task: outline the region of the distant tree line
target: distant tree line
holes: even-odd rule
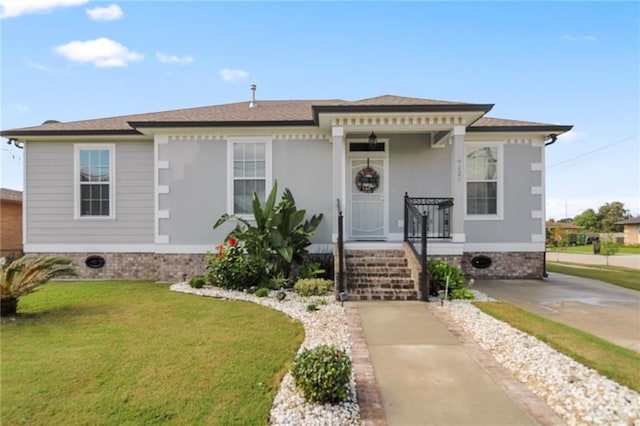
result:
[[[590,208],[584,211],[580,214],[574,217],[573,224],[584,227],[586,231],[604,233],[623,232],[623,225],[615,225],[615,223],[631,218],[629,211],[625,209],[622,202],[615,201],[600,206],[597,212]]]

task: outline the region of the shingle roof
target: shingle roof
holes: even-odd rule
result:
[[[66,122],[60,122],[49,120],[41,125],[1,131],[0,136],[13,137],[36,135],[108,134],[140,134],[135,128],[148,127],[198,126],[293,125],[313,125],[317,123],[317,113],[322,112],[350,112],[362,110],[368,111],[413,110],[430,110],[437,111],[441,108],[445,111],[469,110],[486,112],[493,106],[489,104],[475,104],[396,96],[392,95],[381,96],[354,101],[346,101],[337,99],[323,100],[257,100],[257,108],[249,108],[249,101],[226,104],[148,113]],[[492,118],[481,118],[471,127],[486,130],[501,130],[501,127],[536,128],[552,126],[547,124]]]
[[[636,218],[632,218],[621,221],[614,223],[617,225],[621,225],[630,224],[628,225],[636,224],[640,224],[640,217],[634,217]]]
[[[0,199],[4,200],[17,201],[22,201],[22,192],[20,191],[4,188],[0,188]]]

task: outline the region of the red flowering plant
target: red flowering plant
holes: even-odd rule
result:
[[[213,253],[209,252],[207,256],[208,268],[208,281],[215,285],[223,288],[239,290],[247,289],[253,286],[261,286],[268,278],[267,270],[265,262],[262,258],[249,255],[239,242],[235,238],[230,238],[224,243],[219,244],[217,253]]]

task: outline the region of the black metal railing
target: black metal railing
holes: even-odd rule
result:
[[[338,236],[337,240],[338,252],[338,295],[342,301],[343,295],[346,291],[345,286],[344,255],[344,218],[339,198],[336,203],[338,214]]]
[[[434,238],[439,239],[450,238],[451,211],[453,206],[453,198],[436,198],[410,197],[405,192],[404,213],[404,241],[408,243],[419,260],[421,269],[419,281],[420,289],[423,299],[427,300],[430,293],[427,260],[427,242],[428,238]]]

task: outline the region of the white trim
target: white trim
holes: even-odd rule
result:
[[[532,210],[531,213],[531,218],[534,219],[540,219],[543,217],[542,214],[543,212],[540,210]]]
[[[463,170],[464,186],[464,194],[463,198],[464,204],[464,220],[475,221],[483,220],[496,221],[504,220],[504,142],[498,141],[489,142],[485,141],[468,143],[465,139],[464,150]],[[480,215],[471,215],[467,213],[467,186],[468,182],[466,173],[467,167],[466,158],[467,160],[467,149],[472,148],[486,148],[496,148],[497,158],[497,197],[496,214]]]
[[[541,195],[543,191],[541,186],[532,186],[531,189],[531,195]]]
[[[208,251],[216,251],[215,245],[200,245],[164,244],[160,245],[149,243],[147,244],[31,244],[25,245],[24,249],[25,253],[137,253],[190,254],[204,254]],[[163,238],[169,236],[159,236]]]
[[[170,168],[170,164],[169,161],[164,160],[162,161],[157,161],[157,169],[168,169]]]
[[[273,138],[269,136],[231,136],[226,139],[227,155],[227,182],[226,186],[227,190],[227,208],[226,210],[228,214],[234,214],[234,184],[233,165],[234,161],[233,156],[233,145],[236,143],[265,143],[265,197],[267,197],[271,191],[273,186],[272,167],[272,146]],[[238,216],[251,219],[253,215],[246,215],[238,215]]]
[[[160,220],[166,213],[160,213],[160,195],[163,194],[169,193],[169,187],[166,185],[166,192],[161,192],[160,177],[160,169],[164,169],[169,168],[169,161],[160,161],[160,145],[168,145],[170,139],[165,135],[157,135],[154,139],[154,210],[154,241],[158,244],[169,244],[169,235],[160,235]],[[169,217],[168,212],[166,210],[167,218]]]
[[[158,185],[157,188],[157,193],[160,194],[168,194],[170,193],[170,189],[169,185]]]
[[[457,243],[464,243],[466,239],[466,234],[464,233],[452,233],[450,235],[452,242]]]
[[[398,249],[402,249],[402,242],[389,242],[371,241],[350,241],[344,243],[344,248],[351,250],[383,250],[388,249],[393,250]]]
[[[22,240],[23,248],[27,241],[27,212],[28,186],[27,168],[28,170],[28,144],[25,140],[23,143],[23,168],[22,172],[23,176],[23,182],[22,205]]]
[[[542,212],[542,219],[540,222],[540,233],[546,237],[546,225],[545,221],[546,217],[546,174],[544,165],[546,160],[545,158],[546,152],[544,144],[540,150],[540,156],[541,160],[540,165],[541,165],[540,176],[540,185],[542,189],[540,200],[540,209]]]
[[[168,210],[158,210],[157,213],[157,218],[162,219],[166,219],[170,218],[170,211]]]
[[[545,252],[545,246],[544,242],[522,242],[518,243],[464,243],[464,252]]]
[[[112,143],[74,143],[74,166],[73,170],[74,192],[74,220],[112,220],[116,218],[116,150],[116,146]],[[107,150],[109,154],[109,215],[103,216],[81,215],[80,188],[80,180],[79,176],[80,164],[80,150]]]
[[[538,162],[533,162],[535,163],[531,163],[531,171],[542,171],[542,163]]]
[[[546,236],[544,235],[546,234],[532,234],[531,237],[531,242],[536,243],[541,243],[539,242],[545,243]]]

